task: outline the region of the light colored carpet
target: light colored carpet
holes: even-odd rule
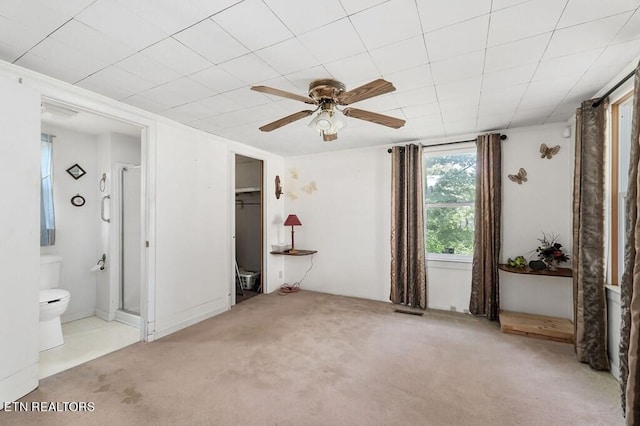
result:
[[[421,317],[393,312],[393,304],[304,291],[284,296],[262,294],[237,306],[233,310],[152,343],[139,343],[43,380],[38,388],[21,401],[93,401],[96,409],[89,413],[58,412],[48,413],[0,413],[0,425],[138,425],[155,424],[188,425],[618,425],[624,424],[619,408],[618,384],[609,373],[597,372],[576,361],[571,345],[499,333],[497,324],[459,314],[430,312]]]

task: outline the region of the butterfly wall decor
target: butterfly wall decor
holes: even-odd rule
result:
[[[549,147],[544,143],[542,143],[540,147],[541,158],[545,158],[550,159],[559,152],[560,148],[560,144],[553,147]]]
[[[527,181],[527,176],[526,178],[527,173],[525,169],[524,168],[520,168],[517,174],[509,174],[508,177],[510,180],[519,184],[523,184],[522,183]]]

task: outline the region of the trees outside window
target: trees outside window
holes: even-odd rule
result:
[[[424,152],[424,183],[426,249],[428,254],[437,254],[471,256],[473,254],[475,197],[476,155],[474,147],[446,152]]]

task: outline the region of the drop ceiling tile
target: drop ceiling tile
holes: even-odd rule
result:
[[[483,83],[482,87],[483,93],[485,90],[489,91],[495,89],[519,85],[531,81],[534,73],[537,67],[537,63],[531,63],[526,65],[509,68],[498,71],[488,72],[483,75]]]
[[[206,17],[219,13],[224,10],[242,1],[243,0],[188,0],[189,2],[203,12]]]
[[[185,77],[160,85],[141,93],[145,98],[170,107],[174,107],[202,99],[213,94],[211,90]]]
[[[169,81],[174,80],[180,77],[179,73],[165,66],[157,61],[142,53],[138,53],[117,63],[116,66],[141,78],[147,80],[156,84],[156,85],[163,84]]]
[[[477,120],[474,118],[469,118],[465,120],[451,121],[445,121],[444,126],[447,137],[451,137],[457,135],[462,135],[471,133],[475,133],[477,128],[476,124]]]
[[[537,0],[519,4],[515,6],[492,13],[488,41],[488,46],[494,46],[549,32],[554,29],[562,13],[565,3],[564,1],[552,0]]]
[[[402,104],[396,99],[396,92],[388,94],[382,95],[367,99],[363,101],[360,101],[350,106],[360,109],[369,110],[375,112],[387,114],[395,110],[399,110]],[[421,103],[427,102],[434,99],[422,99]],[[406,98],[410,98],[411,94],[406,94]],[[410,103],[417,105],[414,101]]]
[[[477,51],[475,52],[463,55],[437,62],[431,64],[432,75],[436,86],[442,84],[452,82],[482,75],[484,63],[485,51]]]
[[[136,50],[140,50],[154,43],[167,37],[167,33],[151,22],[139,16],[127,9],[119,3],[107,0],[98,0],[77,15],[75,19],[127,45]]]
[[[549,44],[545,57],[550,58],[568,55],[579,52],[606,46],[610,42],[611,42],[629,18],[632,13],[626,13],[571,27],[555,31]]]
[[[195,121],[201,120],[211,115],[210,111],[197,102],[193,102],[185,104],[162,111],[161,115],[176,121],[184,123],[191,123]]]
[[[72,84],[91,73],[84,70],[65,66],[63,63],[57,62],[40,56],[33,53],[27,53],[15,62],[16,65],[21,66],[46,75]]]
[[[355,14],[350,17],[352,23],[368,50],[372,50],[381,47],[414,37],[422,33],[421,27],[416,8],[415,0],[391,0],[387,2]]]
[[[510,128],[529,126],[538,125],[544,124],[549,116],[553,111],[553,108],[535,108],[533,109],[518,109],[514,115],[510,124]]]
[[[376,66],[383,75],[410,69],[418,66],[428,64],[428,59],[426,49],[424,45],[424,41],[422,36],[416,37],[374,50],[370,52]]]
[[[353,14],[358,12],[375,6],[379,4],[383,3],[388,0],[340,0],[342,5],[349,15]]]
[[[341,6],[339,0],[325,0],[321,2],[314,2],[312,6],[312,11],[310,14],[310,7],[309,3],[304,1],[276,0],[264,0],[264,2],[294,34],[298,35],[303,33],[320,27],[345,17],[346,13]]]
[[[151,100],[139,94],[137,94],[130,97],[123,99],[122,102],[142,109],[154,113],[159,113],[169,108],[169,106]]]
[[[24,53],[34,46],[48,34],[41,29],[31,27],[6,18],[0,15],[0,44],[3,46],[0,50],[0,58],[9,62],[12,62]]]
[[[492,3],[492,11],[496,11],[502,9],[514,6],[518,4],[526,2],[531,0],[493,0]]]
[[[620,13],[634,11],[638,6],[638,0],[616,0],[598,1],[570,0],[567,5],[558,24],[559,29],[592,21],[611,16]]]
[[[448,112],[465,109],[477,109],[478,105],[479,105],[480,93],[472,93],[460,97],[439,101],[439,104],[441,112]]]
[[[17,59],[23,54],[25,50],[5,43],[4,41],[5,39],[0,36],[0,60],[2,60],[11,63]]]
[[[104,66],[109,65],[135,53],[137,53],[132,48],[76,20],[71,20],[52,34],[50,38],[73,48],[87,55],[101,59]]]
[[[479,116],[477,120],[477,132],[486,132],[492,130],[500,130],[508,128],[510,122],[513,114],[502,114],[504,115]]]
[[[414,131],[418,134],[420,139],[425,139],[445,136],[444,126],[443,125],[441,115],[428,115],[426,116],[412,118],[410,124]]]
[[[446,111],[442,111],[442,117],[445,124],[445,128],[447,128],[447,123],[459,121],[465,121],[471,123],[475,123],[477,118],[478,110],[475,106],[471,108],[460,108]]]
[[[393,83],[397,90],[401,91],[413,89],[425,86],[429,86],[433,85],[433,81],[430,66],[428,65],[421,65],[416,67],[397,72],[384,75],[384,78]]]
[[[397,103],[403,107],[407,107],[426,104],[432,103],[437,101],[436,96],[436,92],[433,86],[422,86],[424,87],[399,92],[395,92],[393,96]]]
[[[230,34],[252,51],[266,47],[292,37],[293,35],[287,28],[262,1],[256,0],[246,0],[232,6],[216,15],[211,18]]]
[[[493,47],[487,49],[486,54],[486,59],[484,71],[489,73],[529,64],[537,64],[541,59],[545,51],[551,37],[552,33],[550,32],[545,34]]]
[[[465,96],[474,96],[479,97],[482,80],[482,75],[476,75],[474,77],[449,83],[440,84],[436,86],[437,95],[439,101],[446,101],[455,98],[459,98]]]
[[[508,115],[510,119],[516,110],[520,102],[520,99],[514,100],[510,99],[505,101],[499,102],[494,101],[482,103],[483,99],[478,108],[478,117],[499,116],[503,116]]]
[[[190,75],[187,77],[211,89],[218,93],[223,93],[246,85],[246,83],[233,76],[218,66],[212,66],[210,67]]]
[[[279,75],[279,73],[262,61],[259,57],[254,54],[247,54],[247,55],[237,58],[219,65],[220,68],[239,79],[249,84],[270,79]]]
[[[325,68],[340,81],[341,81],[348,87],[356,87],[357,82],[366,81],[370,81],[381,77],[380,73],[373,61],[368,53],[361,54],[345,58],[340,60],[325,64]]]
[[[224,30],[216,23],[209,19],[205,20],[174,35],[173,37],[213,63],[218,64],[243,55],[249,53],[249,50]]]
[[[241,106],[235,102],[235,100],[228,96],[223,94],[208,97],[197,101],[197,105],[198,104],[210,112],[210,116],[218,115],[241,109]]]
[[[440,119],[441,114],[438,102],[430,102],[432,103],[427,103],[410,106],[403,106],[402,109],[404,114],[407,119],[411,119],[426,116],[431,116],[435,115]]]
[[[454,24],[489,13],[491,9],[491,0],[461,0],[435,1],[419,0],[417,3],[419,14],[424,32],[430,32]]]
[[[13,22],[21,24],[28,28],[39,29],[44,37],[53,31],[92,2],[87,0],[60,2],[53,2],[45,0],[32,0],[28,1],[10,0],[5,0],[0,3],[0,16],[4,17]]]
[[[620,32],[616,36],[614,40],[615,43],[623,41],[638,39],[640,38],[640,10],[639,8],[627,22]]]
[[[290,82],[287,78],[281,76],[268,80],[259,82],[260,85],[262,85],[275,88],[303,96],[307,96],[308,92],[307,87],[305,90],[301,90]],[[263,93],[263,95],[270,99],[273,103],[277,103],[282,102],[285,104],[289,104],[294,103],[299,105],[303,105],[299,101],[291,99],[273,95]]]
[[[497,109],[502,108],[506,105],[513,106],[513,108],[517,107],[529,84],[524,83],[519,85],[504,87],[496,87],[492,89],[487,89],[483,88],[480,99],[480,106],[491,105]],[[483,108],[486,110],[490,108]]]
[[[307,93],[310,82],[317,79],[330,78],[335,78],[325,67],[321,66],[317,66],[315,67],[285,75],[285,78],[299,90],[303,93]]]
[[[188,1],[177,2],[173,0],[155,0],[151,2],[147,0],[118,0],[123,6],[137,15],[146,19],[152,22],[167,34],[173,34],[205,18],[209,15]]]
[[[212,63],[196,53],[178,41],[172,38],[167,38],[143,50],[142,53],[154,60],[175,71],[182,75],[187,75],[210,67]]]
[[[519,109],[554,108],[565,98],[577,81],[570,78],[568,79],[545,80],[543,81],[531,82],[519,105]]]
[[[87,89],[95,91],[115,99],[121,99],[149,89],[155,84],[142,79],[135,75],[114,66],[111,66],[97,72],[80,81],[77,85]]]
[[[587,70],[602,53],[605,48],[601,48],[565,56],[548,59],[544,58],[539,64],[534,76],[533,81],[572,76],[577,82]]]
[[[485,48],[489,23],[489,14],[475,18],[435,31],[425,34],[425,40],[430,61],[433,62],[471,52]]]
[[[313,67],[319,65],[319,61],[304,47],[297,38],[292,38],[255,52],[255,54],[259,57],[266,63],[281,74],[286,74]]]
[[[366,50],[349,19],[345,18],[320,28],[306,33],[298,37],[304,46],[322,63],[332,62],[346,57],[356,55],[365,52]]]
[[[225,93],[224,95],[234,100],[232,101],[244,109],[260,105],[268,104],[272,103],[269,97],[262,93],[251,90],[249,86],[245,86]]]

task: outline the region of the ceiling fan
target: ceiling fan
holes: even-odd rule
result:
[[[395,90],[393,84],[383,79],[378,79],[351,90],[347,92],[344,84],[336,80],[330,79],[313,80],[309,85],[308,97],[265,86],[252,86],[251,90],[300,101],[315,106],[317,108],[300,111],[260,127],[260,131],[269,132],[306,117],[318,111],[318,115],[310,122],[309,126],[318,130],[325,141],[337,140],[337,131],[346,124],[338,115],[337,111],[347,116],[398,129],[405,124],[404,120],[364,110],[348,107],[340,110],[337,106],[345,106],[363,100],[391,92]]]

